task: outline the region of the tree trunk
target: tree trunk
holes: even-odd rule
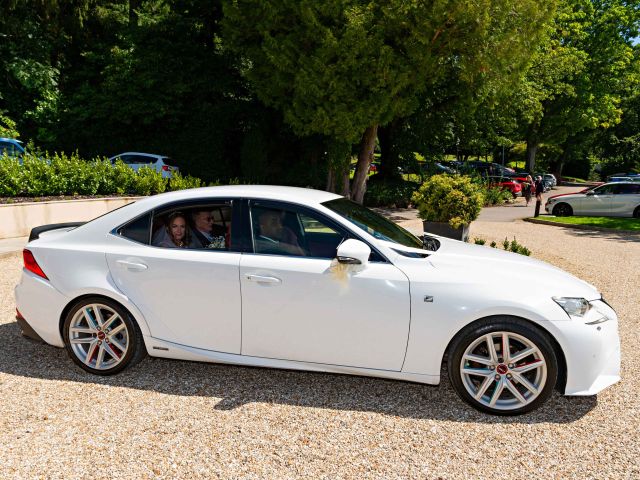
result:
[[[330,165],[327,172],[327,181],[325,190],[329,192],[335,193],[335,181],[334,170]]]
[[[389,179],[395,179],[400,178],[399,166],[400,160],[398,152],[394,145],[394,137],[399,123],[395,120],[388,125],[383,127],[379,127],[377,133],[381,152],[379,172],[376,175],[382,178]]]
[[[369,168],[373,159],[378,126],[374,125],[366,129],[361,140],[356,168],[351,190],[351,198],[357,203],[362,204],[366,190],[366,182],[368,178]]]
[[[350,185],[349,172],[349,168],[348,168],[342,172],[342,188],[341,195],[342,195],[347,198],[351,198]]]
[[[526,159],[526,168],[527,172],[533,174],[535,166],[535,158],[539,144],[537,138],[534,136],[527,138]]]

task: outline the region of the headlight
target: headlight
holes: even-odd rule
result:
[[[583,317],[589,310],[591,306],[589,302],[585,298],[563,297],[551,297],[558,305],[562,307],[565,312],[571,317]]]

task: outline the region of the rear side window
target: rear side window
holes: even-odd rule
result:
[[[121,236],[140,243],[148,245],[150,237],[151,214],[149,213],[131,221],[118,229],[117,233]]]
[[[158,159],[153,157],[138,155],[136,155],[131,157],[131,161],[128,163],[137,164],[143,164],[150,165],[156,163]]]
[[[170,158],[166,157],[163,157],[162,159],[165,164],[170,166],[177,167],[178,167],[178,163],[174,160]]]
[[[619,185],[619,190],[615,193],[622,194],[640,194],[640,184],[621,184],[623,185]]]

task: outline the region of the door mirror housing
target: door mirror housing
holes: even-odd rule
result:
[[[595,195],[595,192],[594,191],[590,191],[586,193],[587,196],[591,196]]]
[[[337,259],[339,263],[355,265],[365,265],[368,263],[371,252],[371,248],[363,242],[355,239],[348,239],[339,246],[337,250]]]

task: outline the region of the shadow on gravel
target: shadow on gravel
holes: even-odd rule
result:
[[[585,238],[595,238],[612,240],[618,242],[640,242],[640,233],[628,233],[607,231],[587,230],[568,228],[561,228],[564,232],[576,237]]]
[[[148,357],[137,366],[112,377],[93,376],[81,370],[69,359],[65,350],[42,344],[21,337],[16,323],[0,324],[0,372],[21,377],[121,387],[152,391],[168,395],[222,398],[214,408],[218,410],[232,410],[251,403],[267,403],[336,410],[370,412],[407,418],[495,424],[569,423],[577,420],[589,413],[597,404],[597,397],[564,397],[555,393],[543,407],[534,412],[516,417],[499,417],[482,414],[460,401],[446,378],[439,387],[404,382],[334,374],[315,373],[158,359]]]

